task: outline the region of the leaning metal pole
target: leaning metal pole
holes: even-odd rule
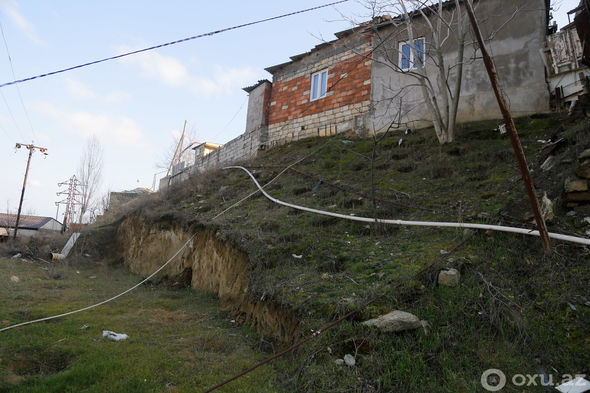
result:
[[[470,0],[464,2],[472,27],[480,48],[486,69],[507,129],[518,163],[538,229],[544,250],[546,255],[551,255],[552,251],[545,221],[541,213],[535,190],[526,161],[525,157],[512,116],[503,97],[500,92],[499,87],[498,75],[494,63],[487,50],[472,7]]]
[[[21,195],[19,205],[16,221],[14,231],[13,238],[16,239],[18,227],[19,225],[22,207],[24,196],[29,169],[32,155],[33,151],[33,148],[29,148],[29,152],[27,164],[24,179]]]

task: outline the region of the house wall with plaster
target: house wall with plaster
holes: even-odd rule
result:
[[[546,82],[542,50],[546,35],[546,13],[545,0],[518,0],[510,2],[503,0],[488,0],[475,3],[475,10],[484,38],[488,38],[488,49],[494,60],[499,77],[502,91],[514,116],[521,116],[549,111],[549,96]],[[377,130],[385,128],[400,111],[400,100],[403,126],[418,128],[432,124],[432,118],[425,104],[421,90],[416,84],[416,80],[408,73],[393,71],[399,60],[399,43],[408,41],[407,29],[403,26],[383,28],[375,35],[375,45],[379,44],[382,37],[389,37],[389,42],[377,51],[372,73],[373,88],[372,101],[375,106],[374,125]],[[466,23],[467,33],[464,63],[457,121],[462,122],[502,118],[479,51],[475,47],[470,24]],[[435,54],[431,52],[432,36],[421,17],[414,21],[414,38],[424,37],[426,50],[426,73],[431,76],[431,81],[436,87],[435,70]],[[451,34],[442,50],[445,66],[451,68],[450,87],[452,88],[456,75],[455,70],[458,63],[456,41]],[[457,13],[453,6],[444,13],[449,21],[452,12],[457,19]]]

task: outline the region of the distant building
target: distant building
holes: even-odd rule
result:
[[[51,217],[47,217],[26,215],[21,215],[20,217],[17,236],[28,237],[36,235],[43,232],[60,231],[62,227],[61,223]],[[12,236],[14,232],[14,228],[17,220],[17,214],[8,214],[0,213],[0,236]]]
[[[109,204],[106,210],[110,212],[118,210],[122,206],[126,204],[140,196],[145,195],[152,193],[152,191],[146,188],[135,188],[137,189],[123,191],[119,192],[110,192],[109,197]]]
[[[572,22],[564,27],[558,32],[554,32],[547,36],[545,49],[544,49],[547,78],[549,89],[554,106],[558,109],[568,106],[572,109],[579,102],[580,97],[589,94],[590,70],[583,60],[584,49],[579,32],[576,28],[576,23]],[[581,5],[580,7],[585,9],[585,6]],[[588,24],[587,19],[584,23]]]

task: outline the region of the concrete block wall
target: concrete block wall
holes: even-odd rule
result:
[[[314,114],[304,116],[294,119],[276,123],[268,126],[268,131],[269,139],[267,143],[268,149],[292,141],[310,137],[325,136],[329,136],[348,131],[353,131],[358,134],[363,134],[365,130],[366,115],[370,108],[370,100],[364,100],[359,102],[346,105]]]
[[[191,172],[202,172],[209,169],[218,168],[224,165],[228,165],[240,161],[255,157],[261,145],[261,135],[266,132],[266,126],[259,126],[259,127],[243,134],[227,143],[203,157],[198,157],[191,168]]]

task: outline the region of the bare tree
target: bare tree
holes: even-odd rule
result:
[[[173,140],[166,151],[161,156],[159,160],[155,165],[158,170],[167,171],[175,164],[183,161],[188,165],[192,165],[195,160],[195,152],[191,148],[197,144],[196,131],[192,126],[187,131],[185,128],[185,135],[173,136]]]
[[[80,213],[79,220],[81,223],[86,212],[91,210],[95,204],[94,198],[101,182],[103,162],[103,150],[101,145],[96,136],[92,136],[87,142],[85,149],[82,154],[80,161],[77,175],[81,183],[81,188]]]
[[[372,59],[387,67],[396,73],[407,76],[414,83],[406,83],[396,88],[403,89],[419,88],[421,97],[427,108],[439,142],[442,144],[454,141],[455,129],[465,57],[465,43],[467,32],[467,17],[460,0],[452,2],[417,0],[367,0],[366,4],[373,14],[392,13],[398,15],[394,18],[374,18],[375,50]]]
[[[471,34],[464,0],[362,0],[372,16],[372,20],[358,25],[364,29],[372,32],[374,43],[370,58],[378,66],[388,71],[389,82],[382,78],[384,93],[375,97],[377,116],[380,111],[386,114],[382,129],[388,127],[390,114],[383,107],[387,107],[387,95],[390,91],[395,96],[399,90],[406,90],[404,101],[405,113],[410,108],[418,109],[425,108],[419,117],[416,111],[401,123],[429,121],[433,124],[438,141],[442,144],[454,141],[460,97],[462,93],[463,73],[474,70],[466,67],[480,57],[479,47]],[[485,9],[480,20],[485,21],[486,42],[493,40],[497,34],[515,21],[522,11],[529,12],[538,12],[538,3],[531,0],[524,0],[515,2],[496,2],[491,14],[489,5],[484,2],[475,2],[474,7],[479,5]]]
[[[110,195],[111,191],[107,190],[97,201],[93,207],[90,212],[90,222],[96,221],[97,217],[103,215],[108,211],[110,200]]]

